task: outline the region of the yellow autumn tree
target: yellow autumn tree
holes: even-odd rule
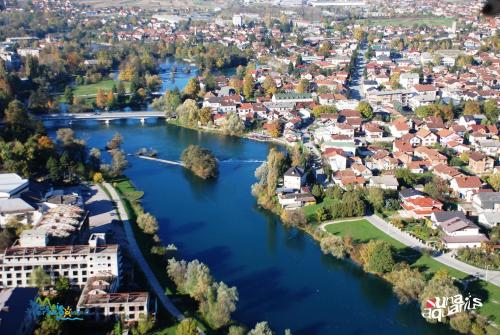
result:
[[[107,105],[107,98],[106,94],[103,89],[99,89],[96,96],[96,103],[97,107],[102,108],[106,107]]]

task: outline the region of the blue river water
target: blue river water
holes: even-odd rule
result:
[[[266,157],[271,145],[233,137],[199,132],[168,125],[163,121],[148,121],[143,125],[133,120],[122,120],[106,125],[97,121],[75,122],[72,126],[77,136],[85,140],[89,147],[103,148],[116,132],[120,132],[124,139],[123,151],[131,154],[143,147],[157,149],[160,158],[178,160],[183,149],[192,144],[199,144],[211,150],[220,159],[220,176],[214,181],[202,181],[183,168],[129,156],[130,166],[126,172],[137,187],[145,192],[143,207],[158,218],[160,225],[159,233],[164,243],[175,243],[184,259],[198,259],[209,266],[214,277],[238,288],[240,300],[234,318],[250,326],[265,320],[280,334],[287,328],[300,335],[349,334],[447,334],[451,331],[446,327],[425,323],[417,305],[399,305],[389,285],[380,279],[364,272],[354,264],[323,255],[318,245],[306,234],[295,229],[284,229],[277,217],[258,208],[250,192],[251,185],[255,182],[254,171]],[[178,72],[174,81],[164,83],[164,89],[177,85],[181,90],[191,75]],[[52,135],[56,127],[67,124],[49,125]],[[173,63],[164,65],[168,69]]]

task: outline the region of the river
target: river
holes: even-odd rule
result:
[[[214,134],[204,133],[168,125],[163,121],[148,121],[143,125],[133,120],[121,120],[105,125],[96,121],[75,122],[72,126],[77,136],[86,140],[88,146],[102,148],[118,131],[123,135],[125,152],[133,153],[142,147],[157,149],[160,158],[178,160],[182,151],[190,144],[199,144],[212,150],[220,161],[220,177],[214,181],[202,181],[181,167],[130,157],[131,166],[125,171],[137,187],[145,192],[143,207],[158,218],[160,225],[159,235],[166,244],[175,243],[182,257],[189,260],[198,259],[209,266],[214,277],[238,288],[240,299],[234,318],[250,326],[259,321],[269,321],[270,325],[281,334],[288,327],[297,335],[357,334],[449,334],[448,328],[425,323],[416,305],[399,305],[389,285],[380,279],[364,272],[354,264],[323,255],[318,245],[307,234],[295,229],[285,229],[276,217],[258,208],[250,192],[251,184],[255,182],[254,170],[265,159],[271,144]],[[185,79],[176,79],[176,83],[186,83]]]

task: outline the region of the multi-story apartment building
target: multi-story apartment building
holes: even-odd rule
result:
[[[120,254],[119,245],[99,245],[94,243],[87,245],[42,246],[25,246],[15,245],[6,249],[0,257],[0,288],[15,287],[25,287],[32,286],[30,283],[30,277],[33,270],[37,267],[43,268],[51,277],[53,281],[60,277],[64,277],[68,278],[73,286],[83,287],[89,277],[100,275],[114,275],[119,281],[121,264],[122,259]],[[92,235],[89,241],[91,243]]]
[[[144,318],[149,314],[150,301],[148,292],[116,292],[117,287],[116,282],[116,278],[111,275],[106,277],[93,277],[89,279],[82,292],[77,305],[77,310],[86,317],[90,317],[96,320],[108,319],[112,318],[117,319],[122,319],[125,321],[138,321],[142,318]]]

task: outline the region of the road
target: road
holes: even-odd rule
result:
[[[366,66],[365,54],[367,50],[367,46],[362,44],[362,47],[358,50],[358,54],[355,66],[356,70],[353,75],[349,84],[349,94],[351,99],[355,99],[360,100],[364,97],[364,95],[361,88],[364,78],[363,74]]]
[[[461,261],[453,257],[451,253],[444,253],[432,256],[433,259],[445,265],[470,275],[474,276],[500,287],[500,271],[489,271],[472,266]],[[407,235],[399,230],[394,226],[376,215],[372,215],[363,217],[376,227],[398,241],[416,250],[428,249],[428,247],[417,239]],[[325,222],[319,227],[324,230],[326,225],[335,223],[340,221],[333,222]]]

